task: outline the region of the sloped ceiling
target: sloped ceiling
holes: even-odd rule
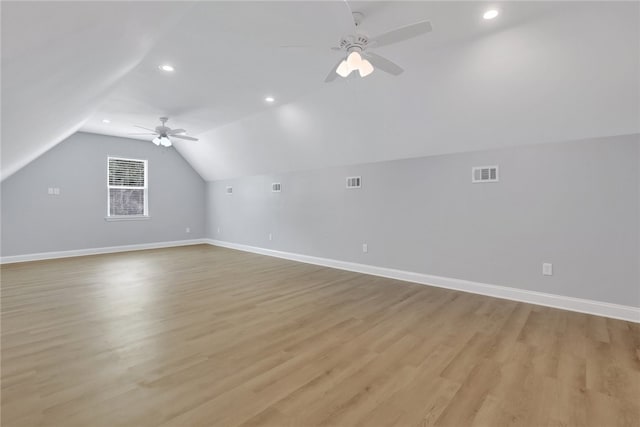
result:
[[[635,2],[515,2],[491,4],[502,12],[496,20],[484,21],[480,15],[491,5],[480,2],[348,2],[350,8],[366,14],[360,31],[371,36],[419,20],[430,19],[434,29],[429,35],[376,50],[405,67],[405,73],[395,78],[378,71],[364,79],[352,77],[325,84],[322,80],[341,55],[327,48],[351,31],[349,9],[343,1],[298,2],[2,2],[2,173],[5,178],[77,130],[121,136],[138,131],[133,125],[155,127],[159,116],[170,116],[169,126],[189,129],[189,135],[200,137],[200,143],[176,142],[175,147],[206,180],[506,146],[639,132],[639,4]],[[177,70],[169,75],[157,69],[160,64],[171,63]],[[277,102],[268,106],[262,99],[272,94]]]
[[[188,9],[188,4],[156,3],[154,7],[147,7],[131,2],[2,2],[2,148],[1,170],[3,179],[28,163],[82,127],[122,81],[138,66],[162,34],[162,29],[175,24]]]

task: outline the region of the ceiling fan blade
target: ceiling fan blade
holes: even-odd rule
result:
[[[136,125],[133,126],[135,127],[149,131],[156,133],[155,129],[152,129]]]
[[[431,31],[432,31],[432,27],[430,21],[422,21],[417,23],[411,24],[382,34],[369,40],[370,43],[375,43],[375,47],[383,46],[403,41]]]
[[[166,133],[169,135],[175,135],[179,134],[186,133],[186,130],[184,129],[173,129]]]
[[[282,45],[277,47],[283,50],[283,52],[302,52],[309,51],[322,52],[326,51],[327,47],[318,45]],[[342,50],[342,48],[338,47],[331,47],[330,50]]]
[[[184,135],[171,135],[171,138],[175,138],[187,140],[192,141],[198,141],[198,138],[196,138]]]
[[[129,133],[126,135],[156,135],[158,134],[154,132],[154,133],[149,132],[147,133]]]
[[[330,72],[325,79],[325,83],[331,82],[337,78],[338,76],[337,71],[336,73],[337,68],[342,62],[345,58],[342,58],[332,67]]]
[[[393,62],[383,57],[372,52],[367,52],[362,56],[368,59],[375,69],[379,69],[388,73],[396,76],[402,73],[405,70]]]

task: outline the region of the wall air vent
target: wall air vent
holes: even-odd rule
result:
[[[273,183],[271,184],[272,192],[281,192],[281,183]]]
[[[354,189],[361,188],[361,177],[359,176],[355,176],[353,177],[347,177],[346,180],[346,188],[349,189]]]
[[[479,167],[472,167],[472,183],[478,183],[499,182],[499,175],[498,166],[483,166]]]
[[[226,195],[232,195],[233,193],[233,187],[231,186],[227,186],[226,189]]]

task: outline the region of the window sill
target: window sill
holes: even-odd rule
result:
[[[108,216],[104,218],[106,222],[107,221],[109,222],[116,221],[128,221],[147,220],[151,218],[151,217],[147,215],[138,215],[134,216],[133,215],[129,216]]]

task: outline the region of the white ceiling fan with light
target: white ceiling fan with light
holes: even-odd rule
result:
[[[340,41],[339,46],[331,49],[347,52],[347,56],[340,59],[332,69],[324,81],[331,82],[338,76],[345,78],[349,76],[352,72],[357,71],[361,77],[366,77],[376,69],[395,75],[399,75],[404,71],[401,67],[389,60],[369,50],[370,49],[389,45],[413,38],[431,31],[432,27],[430,21],[422,21],[399,28],[370,38],[365,35],[358,33],[358,28],[364,16],[361,12],[352,12],[355,33],[344,37]]]
[[[159,117],[162,124],[154,129],[146,128],[138,125],[134,126],[151,132],[143,133],[135,133],[130,135],[153,135],[156,137],[151,141],[158,146],[170,147],[172,144],[171,138],[174,138],[192,141],[197,141],[199,139],[185,135],[186,131],[185,129],[172,129],[166,126],[168,119],[167,117]]]

